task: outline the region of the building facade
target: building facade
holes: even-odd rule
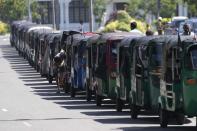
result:
[[[83,23],[84,31],[89,31],[90,29],[90,10],[89,6],[90,7],[87,3],[85,4],[83,0],[59,0],[60,10],[60,15],[59,29],[62,30],[80,30],[80,22],[82,21]],[[115,11],[124,9],[124,4],[129,0],[106,0],[107,2],[107,4],[102,6],[106,6],[106,10],[103,16],[103,21],[101,24],[101,26],[105,24],[109,17],[112,12]],[[97,22],[96,24],[94,19],[94,25],[93,29],[95,30],[99,28]]]
[[[79,31],[81,28],[81,23],[83,23],[83,28],[85,32],[89,31],[90,29],[90,6],[88,2],[84,0],[36,0],[40,3],[38,4],[45,5],[47,9],[48,10],[41,9],[40,13],[41,15],[41,23],[44,24],[51,24],[51,25],[55,24],[57,30],[75,30]],[[124,7],[125,3],[129,0],[106,0],[107,2],[106,1],[107,4],[102,6],[106,6],[106,9],[104,14],[103,15],[101,26],[104,26],[106,22],[109,18],[111,13],[115,11],[124,9]],[[93,20],[93,30],[97,30],[99,28],[97,23],[96,23],[94,17]],[[53,3],[54,1],[54,9],[55,9],[53,13]],[[52,14],[55,13],[55,16]],[[54,20],[55,18],[55,22],[54,24]]]

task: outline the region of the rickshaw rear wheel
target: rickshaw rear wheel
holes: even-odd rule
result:
[[[70,84],[66,82],[63,87],[65,93],[68,93],[69,92]]]
[[[197,115],[196,117],[196,129],[197,127]]]
[[[165,128],[167,127],[168,123],[168,111],[167,111],[163,109],[161,107],[159,112],[160,112],[159,116],[160,114],[160,127]]]
[[[182,125],[184,124],[185,120],[185,115],[182,113],[177,113],[176,116],[176,120],[177,124]]]
[[[96,94],[96,104],[97,106],[101,106],[102,101],[102,97],[100,95]]]
[[[53,78],[52,76],[49,76],[48,79],[49,84],[52,84]]]
[[[87,102],[91,101],[92,97],[91,99],[92,96],[92,93],[90,89],[89,90],[89,85],[88,87],[86,83],[85,85],[86,91],[86,98]]]
[[[131,111],[131,118],[133,119],[137,119],[139,111],[139,109],[135,104],[131,104],[131,109],[130,107]]]
[[[75,97],[75,89],[72,85],[71,87],[70,92],[71,97]]]
[[[123,107],[124,103],[123,102],[120,98],[116,98],[116,111],[118,112],[122,112]]]

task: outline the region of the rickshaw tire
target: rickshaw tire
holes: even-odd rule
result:
[[[70,92],[70,96],[73,97],[75,97],[75,90],[73,86],[71,86]]]
[[[176,116],[176,120],[178,125],[183,125],[185,121],[185,115],[181,113],[178,113]]]
[[[85,85],[86,87],[85,86],[86,90],[86,98],[87,102],[91,101],[92,94],[91,91],[87,85]]]
[[[65,85],[63,87],[65,93],[67,94],[69,91],[70,85],[67,83],[65,83]]]
[[[53,77],[49,76],[48,79],[49,84],[52,84],[53,80]]]
[[[101,106],[102,101],[102,97],[100,95],[96,94],[96,104],[97,106]]]
[[[160,109],[159,113],[160,117],[160,127],[165,128],[167,128],[168,122],[168,111],[165,110],[161,108]]]
[[[197,127],[197,115],[196,117],[196,129]]]
[[[131,118],[133,119],[137,119],[138,115],[138,111],[139,113],[138,108],[135,104],[132,104],[131,107]]]
[[[116,98],[116,111],[118,112],[122,112],[123,105],[123,101],[119,98]]]

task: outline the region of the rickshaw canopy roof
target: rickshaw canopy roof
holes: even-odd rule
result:
[[[98,42],[99,43],[106,43],[108,40],[113,41],[117,40],[121,40],[126,37],[131,36],[141,36],[139,34],[128,32],[114,32],[112,33],[106,33],[102,34]]]
[[[98,39],[100,38],[100,35],[99,34],[95,34],[95,35],[89,38],[88,38],[87,42],[87,46],[91,46],[92,44],[96,44]]]
[[[72,45],[75,46],[79,45],[81,42],[87,42],[89,38],[93,37],[93,36],[97,34],[91,33],[85,33],[83,34],[77,34],[73,35],[73,41]]]

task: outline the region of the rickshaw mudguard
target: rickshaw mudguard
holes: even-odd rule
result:
[[[197,71],[193,71],[195,70],[191,71],[184,71],[183,82],[183,94],[184,106],[184,110],[186,114],[186,115],[193,116],[197,116],[197,86],[196,84],[192,85],[188,85],[185,81],[189,78],[197,78]]]

